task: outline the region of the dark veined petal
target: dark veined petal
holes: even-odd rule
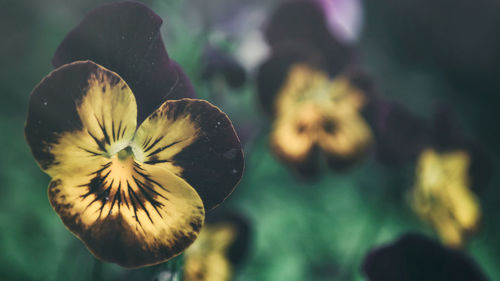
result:
[[[134,96],[125,82],[116,74],[90,61],[82,61],[65,65],[53,71],[36,86],[31,96],[25,130],[26,138],[35,158],[43,170],[51,176],[61,173],[77,172],[88,164],[100,157],[107,157],[126,147],[133,136],[136,128],[136,105]]]
[[[161,18],[145,5],[138,2],[118,2],[105,4],[91,11],[80,24],[69,33],[57,49],[53,59],[53,65],[57,67],[78,60],[91,60],[117,73],[128,83],[136,98],[138,109],[137,119],[139,124],[166,100],[187,97],[194,97],[194,92],[189,80],[178,65],[168,57],[160,32]]]
[[[91,252],[101,259],[127,267],[136,267],[161,263],[179,254],[195,240],[203,224],[204,214],[203,203],[194,189],[182,179],[162,167],[137,163],[131,156],[123,159],[116,155],[111,159],[100,159],[93,164],[94,170],[88,167],[80,173],[58,174],[52,180],[49,186],[49,199],[54,209],[59,215],[66,226],[85,243]]]
[[[89,61],[67,64],[49,74],[34,90],[31,97],[28,118],[25,129],[26,137],[36,159],[44,171],[52,177],[48,192],[51,204],[69,230],[79,237],[97,257],[128,267],[136,267],[162,262],[178,254],[194,241],[203,223],[204,217],[203,203],[197,193],[186,181],[164,168],[137,162],[133,150],[130,146],[136,127],[136,107],[134,96],[128,86],[117,74]]]
[[[203,100],[183,99],[172,101],[167,101],[141,124],[134,139],[134,149],[138,160],[147,164],[160,166],[171,171],[185,180],[194,187],[202,199],[206,211],[211,210],[223,201],[231,193],[241,177],[243,169],[243,156],[239,140],[230,121],[226,115],[216,107]]]
[[[372,250],[366,257],[363,264],[363,272],[367,276],[369,281],[420,281],[424,280],[429,281],[484,281],[488,280],[474,261],[462,252],[445,248],[438,243],[422,235],[416,234],[406,234],[395,242],[391,244]]]
[[[58,213],[65,225],[85,243],[91,252],[101,259],[127,267],[138,267],[163,262],[179,254],[195,240],[203,223],[205,213],[203,207],[203,203],[194,189],[182,179],[161,167],[139,164],[130,157],[124,160],[116,156],[110,160],[101,159],[93,165],[95,170],[90,173],[72,174],[61,174],[54,177],[49,186],[49,198],[54,210]]]

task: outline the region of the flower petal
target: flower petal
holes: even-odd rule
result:
[[[205,222],[205,225],[200,233],[199,237],[185,253],[185,260],[184,273],[183,277],[185,281],[193,281],[197,280],[202,281],[214,281],[233,280],[234,273],[243,260],[250,244],[250,227],[248,222],[244,217],[237,213],[216,211],[216,212],[209,214]]]
[[[57,50],[52,63],[56,67],[75,61],[89,59],[119,74],[130,86],[137,100],[138,112],[137,118],[139,124],[167,99],[176,99],[184,97],[194,97],[194,92],[189,80],[177,64],[169,58],[162,40],[160,29],[162,22],[161,18],[145,5],[138,2],[118,2],[103,5],[91,11],[79,25],[68,34]]]
[[[346,164],[353,162],[365,154],[373,140],[371,131],[366,121],[362,118],[360,111],[366,103],[364,93],[343,76],[339,76],[331,82],[326,74],[305,64],[296,64],[291,67],[288,78],[277,97],[275,111],[277,115],[270,141],[278,155],[287,162],[297,163],[304,162],[309,156],[315,145],[319,145],[328,155],[329,161],[334,168],[341,168]]]
[[[316,48],[306,44],[294,44],[290,46],[282,46],[272,54],[272,56],[259,66],[257,77],[257,91],[260,104],[269,116],[275,116],[275,100],[281,89],[289,79],[290,72],[294,65],[303,64],[326,71],[327,67],[324,65],[325,61]]]
[[[241,266],[244,262],[247,255],[250,249],[253,233],[250,220],[242,213],[236,212],[232,210],[224,209],[218,209],[218,210],[207,215],[205,222],[206,225],[211,225],[228,224],[234,226],[236,233],[236,237],[235,239],[228,249],[228,257],[232,264],[236,266]]]
[[[102,158],[78,173],[59,174],[53,178],[49,186],[49,198],[53,207],[67,227],[84,242],[92,253],[101,259],[127,267],[137,267],[164,262],[180,253],[195,240],[204,220],[204,212],[203,203],[195,190],[182,179],[162,167],[138,163],[131,157],[122,160],[116,155],[110,159]]]
[[[314,108],[307,107],[296,114],[292,112],[282,114],[273,124],[273,129],[270,138],[270,143],[272,148],[276,155],[284,161],[293,165],[301,163],[307,160],[312,152],[317,138],[315,125],[317,120],[315,112]]]
[[[413,197],[413,207],[419,216],[424,220],[432,224],[438,231],[444,243],[450,246],[457,247],[462,246],[465,234],[473,231],[477,228],[481,215],[479,200],[476,196],[469,188],[469,178],[468,171],[470,163],[470,157],[468,153],[464,151],[456,151],[438,154],[433,149],[424,149],[420,156],[418,162],[416,178],[416,182],[412,193]]]
[[[133,94],[125,82],[116,74],[90,61],[83,61],[65,65],[53,71],[39,83],[32,93],[29,105],[29,112],[25,128],[25,135],[35,158],[43,170],[51,176],[61,173],[77,172],[88,164],[93,162],[95,158],[107,156],[124,148],[132,138],[136,127],[136,104]]]
[[[227,256],[227,251],[237,237],[237,231],[234,226],[228,223],[220,223],[213,225],[205,225],[202,230],[198,239],[186,252],[185,268],[183,277],[185,281],[228,281],[232,279],[234,268]]]
[[[202,199],[206,210],[211,210],[223,201],[231,193],[241,177],[243,168],[243,157],[240,142],[228,117],[216,107],[203,100],[182,99],[174,101],[167,101],[141,124],[134,139],[134,152],[138,160],[146,164],[157,165],[165,168],[184,179],[198,192]]]
[[[330,111],[331,115],[325,114],[327,116],[323,122],[323,130],[319,130],[318,142],[319,146],[324,150],[328,158],[328,162],[332,168],[340,169],[351,165],[364,156],[371,147],[373,140],[372,132],[364,119],[359,114],[345,115],[340,115],[335,111]],[[335,125],[329,125],[330,123]]]
[[[321,54],[326,60],[332,75],[336,74],[352,60],[353,56],[353,50],[348,46],[343,44],[330,33],[324,14],[319,5],[313,2],[296,0],[287,2],[278,7],[271,16],[271,18],[265,33],[267,40],[273,49],[283,44],[296,43],[306,43],[311,45],[318,49]]]

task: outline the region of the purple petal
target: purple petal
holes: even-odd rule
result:
[[[177,64],[169,58],[162,40],[160,29],[163,20],[145,5],[138,2],[117,2],[100,6],[89,13],[78,26],[71,31],[57,49],[52,62],[55,68],[77,60],[91,60],[119,74],[128,84],[134,93],[138,106],[138,124],[142,121],[166,100],[194,96],[193,89],[188,79]]]

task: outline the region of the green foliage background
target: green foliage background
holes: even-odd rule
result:
[[[370,248],[391,241],[406,231],[415,231],[435,236],[432,230],[413,215],[407,204],[406,191],[412,184],[414,166],[410,165],[394,168],[381,167],[371,156],[355,168],[345,173],[334,173],[324,167],[325,173],[315,182],[303,182],[276,160],[270,152],[267,141],[270,124],[259,110],[251,81],[242,89],[232,92],[228,88],[218,89],[215,97],[213,84],[199,80],[201,51],[208,37],[190,7],[196,6],[200,1],[152,0],[147,2],[164,20],[163,33],[170,56],[181,64],[192,79],[199,96],[212,101],[225,110],[235,123],[253,120],[262,126],[255,138],[245,144],[246,166],[243,180],[225,204],[246,214],[252,223],[253,235],[251,249],[245,265],[238,273],[235,280],[285,281],[322,280],[365,280],[360,271],[362,259]],[[172,268],[171,264],[131,271],[96,260],[79,240],[67,231],[49,204],[46,191],[49,179],[36,165],[24,140],[23,131],[29,95],[33,87],[52,70],[50,60],[56,48],[64,37],[99,1],[18,0],[0,3],[0,34],[3,42],[0,46],[0,151],[0,280],[150,280],[164,269]],[[385,46],[377,24],[377,5],[367,0],[365,30],[360,46],[362,58],[384,95],[404,104],[422,118],[429,119],[438,101],[449,103],[458,113],[460,123],[469,135],[476,137],[490,153],[495,167],[499,155],[497,119],[498,115],[498,89],[488,89],[489,95],[481,95],[452,87],[440,74],[429,68],[405,64],[395,59]],[[466,251],[471,254],[493,281],[500,276],[500,235],[498,176],[494,174],[481,196],[484,217],[481,230],[468,244]],[[236,46],[231,42],[225,42],[230,49]],[[277,3],[262,2],[270,7]],[[217,0],[210,5],[219,5]]]

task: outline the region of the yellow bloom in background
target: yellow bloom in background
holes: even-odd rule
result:
[[[470,157],[467,152],[459,150],[443,153],[439,153],[432,149],[425,149],[421,154],[418,160],[416,175],[416,182],[412,192],[412,206],[416,213],[425,221],[429,223],[435,228],[444,244],[453,247],[458,247],[463,246],[465,235],[476,229],[481,216],[479,201],[475,194],[469,188],[470,183],[469,174]]]
[[[233,267],[227,256],[227,252],[232,243],[235,241],[237,232],[234,226],[228,223],[220,223],[212,225],[206,225],[202,230],[196,242],[185,251],[185,266],[183,278],[184,281],[228,281],[232,279],[233,271]]]
[[[350,162],[360,157],[370,146],[373,140],[372,133],[367,123],[359,112],[366,102],[363,92],[350,83],[348,77],[340,76],[332,80],[324,73],[303,64],[295,64],[290,68],[288,76],[283,86],[277,95],[275,105],[276,116],[271,135],[271,145],[280,158],[289,163],[299,164],[308,158],[316,146],[320,148],[332,162]]]
[[[239,213],[227,212],[212,213],[208,217],[205,225],[201,231],[198,238],[185,252],[185,257],[183,281],[226,281],[233,280],[237,272],[242,266],[247,256],[251,240],[251,226],[246,217]]]

